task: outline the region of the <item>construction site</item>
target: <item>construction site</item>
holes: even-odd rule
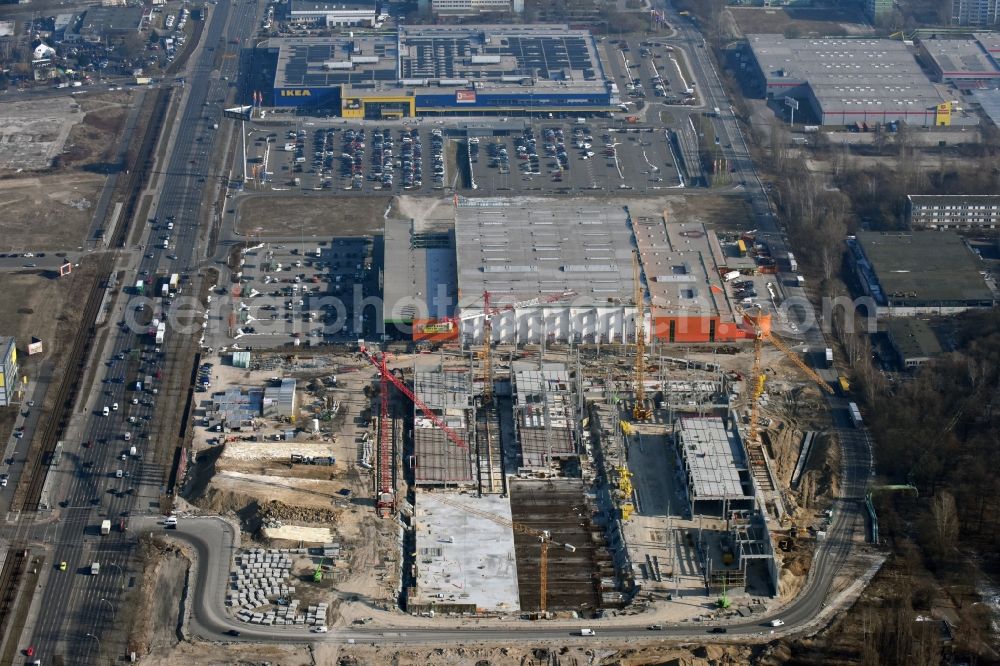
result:
[[[314,342],[278,350],[231,351],[217,367],[203,367],[187,496],[203,508],[234,510],[259,545],[299,553],[295,600],[323,607],[327,623],[386,621],[371,609],[429,619],[441,614],[458,617],[589,618],[641,612],[653,620],[711,619],[762,612],[801,587],[824,517],[813,512],[829,498],[830,452],[822,393],[833,390],[812,363],[815,351],[781,342],[772,257],[751,237],[629,212],[628,208],[562,203],[525,210],[500,201],[454,206],[454,224],[386,218],[384,244],[350,238],[319,240],[265,239],[244,251],[243,279],[273,288],[285,267],[308,272],[297,310],[313,311],[313,300],[336,295],[338,260],[385,294],[414,304],[405,322],[387,302],[382,315],[386,328],[383,342],[360,339],[349,354],[324,351]],[[526,236],[579,237],[591,222],[598,234],[552,271],[532,271]],[[270,330],[257,331],[260,287],[240,289],[231,309],[242,313],[238,336],[282,345]],[[246,622],[279,623],[283,616],[273,600],[233,598],[236,616]],[[483,271],[502,274],[508,287],[495,294]],[[746,298],[756,283],[770,298]],[[443,305],[432,294],[464,295]],[[401,325],[410,326],[410,339],[399,339]],[[606,265],[599,281],[588,271]],[[511,234],[512,215],[524,228]]]

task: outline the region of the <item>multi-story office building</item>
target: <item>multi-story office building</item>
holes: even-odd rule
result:
[[[908,195],[907,200],[907,218],[911,228],[928,228],[937,229],[960,228],[1000,228],[1000,195]]]

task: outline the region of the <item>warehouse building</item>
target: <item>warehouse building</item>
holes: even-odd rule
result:
[[[97,43],[110,39],[122,38],[139,32],[143,21],[144,11],[142,7],[92,7],[86,11],[76,30],[73,34],[66,32],[64,37],[69,41],[81,40],[92,43]]]
[[[288,5],[288,22],[294,24],[319,25],[329,27],[364,26],[375,26],[378,16],[378,9],[376,0],[338,0],[334,2],[318,2],[310,0],[291,0]]]
[[[361,36],[341,35],[332,37],[311,37],[277,38],[267,40],[259,47],[276,59],[273,95],[273,106],[322,106],[338,108],[342,105],[341,88],[355,84],[373,87],[377,81],[396,81],[397,53],[397,41],[393,35],[365,35]]]
[[[915,229],[988,228],[997,228],[1000,224],[1000,195],[907,195],[907,220],[910,227]]]
[[[918,51],[933,71],[933,76],[936,81],[952,84],[961,89],[969,89],[989,87],[996,87],[1000,82],[1000,69],[995,58],[976,37],[966,39],[933,39],[921,40]]]
[[[742,510],[751,511],[754,507],[754,485],[740,435],[734,419],[730,419],[728,424],[720,417],[692,417],[679,419],[676,439],[686,478],[691,516],[700,514],[727,517],[731,511]]]
[[[904,316],[959,313],[969,309],[994,307],[997,298],[981,274],[978,260],[959,235],[949,231],[928,231],[909,233],[887,233],[863,231],[848,240],[851,263],[865,294],[874,300],[878,316]]]
[[[431,0],[431,9],[436,16],[447,17],[465,17],[483,14],[514,13],[519,14],[524,12],[524,0]]]
[[[19,372],[15,339],[7,336],[0,336],[0,407],[5,407],[14,403],[19,386]]]
[[[422,26],[400,27],[397,35],[373,35],[321,38],[285,38],[268,40],[262,47],[276,58],[273,98],[275,106],[338,105],[344,118],[388,119],[431,114],[462,114],[554,112],[608,112],[618,103],[613,84],[605,76],[592,35],[585,30],[571,30],[565,25],[478,25],[474,26]]]
[[[719,342],[741,340],[749,337],[720,278],[727,270],[754,269],[752,259],[727,256],[715,234],[699,223],[665,223],[662,218],[632,220],[632,226],[649,300],[649,310],[652,321],[652,335],[663,342]]]
[[[460,331],[462,341],[467,344],[481,344],[484,326],[484,292],[490,292],[490,309],[497,308],[491,318],[493,342],[505,344],[552,342],[620,342],[634,339],[635,314],[632,252],[633,240],[627,211],[620,207],[559,202],[503,199],[476,199],[458,202],[455,212]]]
[[[901,121],[916,126],[975,124],[978,118],[963,111],[956,113],[949,99],[926,75],[907,46],[899,41],[884,39],[813,38],[794,39],[769,34],[747,36],[752,84],[763,97],[780,100],[789,96],[803,102],[813,122],[823,125],[870,125]],[[807,119],[797,114],[802,122]]]

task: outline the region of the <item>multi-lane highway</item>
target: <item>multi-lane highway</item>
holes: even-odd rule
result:
[[[52,564],[31,642],[44,664],[57,655],[73,655],[66,663],[92,663],[112,627],[124,593],[135,584],[131,560],[134,537],[119,530],[119,522],[131,513],[149,510],[162,489],[164,470],[149,461],[149,424],[155,417],[157,397],[145,386],[137,392],[133,382],[158,372],[167,361],[141,328],[120,326],[90,362],[98,364],[96,389],[85,400],[86,411],[72,423],[62,459],[49,485],[50,501],[59,503],[59,521],[40,535],[55,542]],[[167,150],[166,168],[154,192],[154,206],[150,214],[159,221],[146,230],[143,254],[125,284],[145,276],[148,282],[159,273],[193,273],[204,260],[202,205],[207,196],[213,196],[219,180],[208,171],[222,146],[212,125],[221,121],[223,107],[229,102],[229,80],[236,80],[241,59],[240,47],[253,31],[258,5],[222,0],[208,11],[202,44],[194,54],[186,76],[187,88],[174,90],[182,97]],[[110,535],[100,537],[99,524],[108,517],[115,526]],[[101,563],[101,574],[89,576],[90,564],[96,561]],[[112,327],[134,306],[124,303]],[[133,444],[140,455],[127,455]],[[67,562],[66,572],[59,571],[59,562]],[[173,220],[173,229],[167,231],[167,219]]]

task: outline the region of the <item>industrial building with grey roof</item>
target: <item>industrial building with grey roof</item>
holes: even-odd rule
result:
[[[483,333],[484,292],[490,292],[491,307],[500,308],[491,321],[495,342],[540,342],[543,338],[555,341],[615,341],[634,333],[633,237],[627,210],[618,206],[525,199],[474,199],[458,204],[455,218],[461,334],[466,341],[479,342]]]
[[[925,61],[933,70],[935,79],[941,82],[952,83],[959,87],[976,88],[983,85],[992,86],[1000,82],[1000,68],[996,60],[979,39],[974,37],[969,39],[931,39],[921,40],[919,50]]]
[[[900,120],[915,126],[934,126],[937,122],[937,106],[952,99],[945,88],[935,85],[922,70],[910,48],[902,42],[887,39],[813,38],[789,39],[779,35],[757,34],[747,36],[751,68],[763,96],[778,99],[788,96],[807,102],[816,123],[823,125],[844,125],[886,123]],[[975,114],[959,112],[950,115],[950,124],[976,124]]]
[[[910,233],[887,233],[863,231],[848,240],[851,261],[864,293],[875,301],[878,316],[908,316],[924,314],[952,314],[974,308],[994,307],[997,296],[981,274],[978,260],[960,236],[950,231],[921,231]]]

